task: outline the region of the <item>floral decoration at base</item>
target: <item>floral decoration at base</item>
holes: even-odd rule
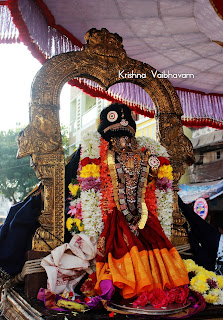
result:
[[[134,308],[143,307],[149,304],[158,309],[167,307],[170,304],[175,303],[179,304],[183,304],[183,305],[187,303],[187,299],[189,294],[189,290],[188,286],[183,286],[185,287],[179,287],[169,290],[165,290],[159,289],[157,288],[151,291],[146,291],[140,294],[138,298],[133,302],[133,306]]]
[[[190,289],[199,293],[202,294],[202,295],[207,303],[217,305],[223,305],[223,276],[219,275],[216,275],[213,271],[209,271],[202,267],[197,265],[192,259],[183,260],[185,265],[190,279],[190,283],[189,287]]]

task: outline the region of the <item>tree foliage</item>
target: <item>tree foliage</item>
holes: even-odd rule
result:
[[[33,170],[30,166],[30,161],[29,157],[24,158],[20,159],[16,159],[17,150],[18,148],[17,144],[17,140],[18,134],[21,129],[17,128],[16,130],[10,130],[7,132],[1,131],[0,134],[0,192],[7,198],[15,203],[23,199],[32,189],[38,182],[38,181]]]
[[[4,195],[7,199],[11,200],[15,203],[22,200],[39,182],[36,176],[34,170],[30,166],[30,158],[26,157],[21,159],[16,159],[17,149],[18,151],[17,139],[19,132],[23,129],[19,128],[14,129],[16,130],[10,130],[7,132],[1,131],[0,134],[0,193]],[[65,156],[68,145],[67,130],[63,125],[62,130],[62,141],[64,146]]]
[[[67,158],[69,154],[69,134],[68,129],[65,125],[61,125],[61,129],[62,141],[63,147],[65,158]]]

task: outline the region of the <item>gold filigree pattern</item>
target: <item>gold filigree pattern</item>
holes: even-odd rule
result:
[[[70,52],[55,56],[47,61],[37,74],[32,84],[30,110],[30,123],[20,135],[18,140],[19,144],[18,158],[31,155],[34,168],[37,176],[42,182],[44,186],[44,207],[43,214],[40,219],[43,225],[53,231],[51,236],[45,231],[37,231],[32,247],[37,250],[46,250],[46,244],[41,238],[49,240],[53,249],[57,246],[59,241],[63,241],[64,233],[64,159],[60,129],[59,114],[59,101],[61,89],[66,82],[76,77],[83,77],[94,80],[106,90],[111,86],[121,81],[129,81],[141,87],[149,94],[155,105],[158,128],[161,143],[167,148],[174,171],[175,193],[177,189],[177,183],[185,168],[185,164],[193,161],[192,143],[183,135],[181,120],[182,110],[177,93],[168,79],[153,77],[151,70],[156,71],[153,67],[128,57],[122,45],[122,39],[119,35],[110,33],[107,29],[91,29],[86,34],[86,43],[82,51]],[[119,79],[119,70],[141,74],[145,73],[147,78]],[[175,213],[179,212],[175,198]],[[51,218],[51,226],[48,225]]]
[[[105,255],[105,237],[103,236],[104,237],[99,237],[97,244],[97,255],[101,256],[102,257],[106,256]]]
[[[115,166],[115,163],[114,152],[110,150],[108,150],[107,157],[107,161],[110,174],[112,182],[113,188],[113,190],[114,200],[119,211],[121,211],[120,205],[119,202],[119,196],[118,181],[117,174]]]
[[[129,244],[127,235],[124,233],[123,232],[123,236],[124,242],[125,242],[127,247],[129,247]]]
[[[142,191],[142,213],[141,218],[138,224],[139,225],[139,229],[143,229],[144,228],[148,218],[148,210],[145,201],[145,196],[147,184],[148,176],[150,168],[149,164],[148,166],[147,164],[147,169],[145,179],[144,185]],[[147,155],[143,156],[145,157],[144,161],[147,162],[148,162],[148,157]]]

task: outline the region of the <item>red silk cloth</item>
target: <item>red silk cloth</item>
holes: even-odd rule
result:
[[[127,299],[135,296],[146,290],[152,290],[155,288],[169,289],[188,284],[189,280],[184,264],[179,254],[165,235],[159,222],[157,217],[153,215],[150,216],[144,229],[139,231],[139,236],[137,237],[131,232],[127,223],[121,212],[114,208],[113,214],[108,215],[104,229],[98,241],[98,250],[96,267],[97,281],[95,289],[100,295],[100,281],[105,280],[112,280],[114,285],[119,288],[123,297]]]
[[[209,0],[214,9],[220,18],[223,20],[223,4],[222,0]]]

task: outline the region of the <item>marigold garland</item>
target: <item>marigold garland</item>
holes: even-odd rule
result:
[[[84,226],[81,220],[77,218],[75,218],[69,217],[66,222],[66,226],[68,230],[68,231],[78,233],[82,232],[84,230]]]
[[[156,189],[155,185],[155,181],[153,179],[147,186],[145,197],[145,200],[148,210],[149,213],[155,216],[157,216],[157,203],[155,193],[155,189]]]
[[[95,165],[93,162],[92,164],[88,164],[84,166],[83,165],[80,173],[80,177],[83,178],[88,178],[90,177],[99,178],[100,174],[100,169],[99,165]]]
[[[66,222],[66,227],[68,230],[69,231],[70,231],[74,222],[73,218],[69,217]]]
[[[75,197],[76,197],[78,191],[80,187],[78,184],[74,184],[70,183],[68,186],[69,191],[70,191],[72,196]]]
[[[172,169],[173,168],[169,165],[163,165],[159,167],[158,174],[158,178],[160,179],[164,177],[165,177],[170,180],[173,180]]]
[[[203,295],[204,298],[206,302],[211,304],[222,305],[223,303],[223,276],[219,275],[216,275],[213,271],[209,271],[202,267],[197,265],[192,259],[186,259],[188,260],[184,260],[184,263],[190,278],[190,284],[189,288],[194,291],[196,291]]]

